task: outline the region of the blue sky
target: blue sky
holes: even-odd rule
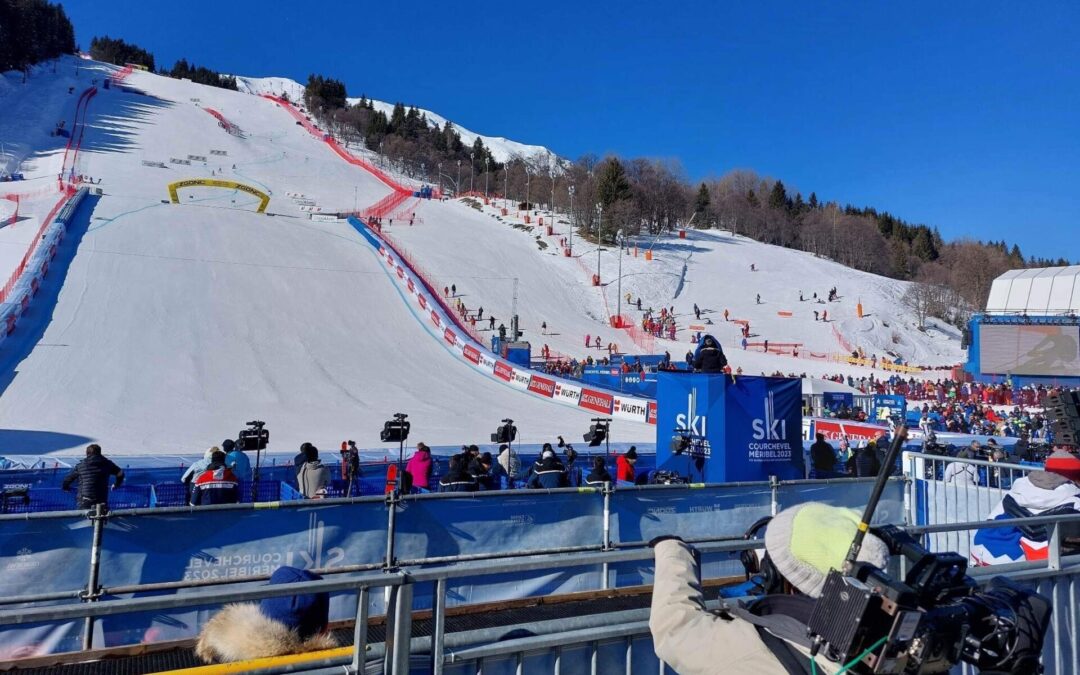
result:
[[[228,73],[303,79],[316,71],[344,80],[350,93],[423,106],[478,132],[543,145],[572,158],[587,152],[679,159],[692,180],[744,167],[775,177],[805,194],[887,210],[907,220],[938,226],[946,239],[965,236],[1019,243],[1026,254],[1080,259],[1080,44],[1080,2],[922,2],[589,3],[558,0],[540,3],[365,3],[343,0],[297,3],[189,0],[179,5],[138,0],[70,1],[65,4],[84,49],[95,34],[123,37],[149,49],[167,66],[180,56]]]

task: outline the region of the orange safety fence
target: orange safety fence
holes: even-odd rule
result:
[[[45,230],[74,192],[74,188],[69,187],[51,209],[42,221],[41,225],[19,264],[14,270],[0,292],[0,304],[7,301],[11,292],[26,268],[44,234]]]

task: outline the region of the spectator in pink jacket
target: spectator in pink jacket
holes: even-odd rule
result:
[[[410,457],[404,469],[409,476],[411,493],[425,493],[430,492],[432,467],[431,451],[423,442],[417,444],[415,453]]]

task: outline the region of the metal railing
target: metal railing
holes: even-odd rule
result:
[[[305,593],[352,593],[356,598],[354,645],[345,655],[315,656],[311,662],[264,669],[259,672],[361,673],[370,664],[379,664],[386,673],[409,673],[420,657],[429,672],[498,672],[486,665],[492,661],[505,661],[518,673],[527,659],[545,654],[554,659],[556,673],[573,650],[588,662],[590,672],[613,672],[608,664],[599,670],[600,653],[613,646],[626,651],[622,670],[627,673],[656,672],[656,657],[634,660],[635,646],[649,641],[648,609],[624,610],[555,621],[446,633],[446,600],[449,581],[462,578],[534,571],[565,571],[576,567],[647,561],[654,557],[650,548],[639,546],[632,549],[543,555],[432,567],[403,567],[392,573],[356,573],[339,578],[233,590],[204,590],[181,595],[103,601],[91,604],[27,608],[0,611],[0,626],[34,622],[85,620],[135,612],[218,605]],[[908,532],[918,535],[1024,525],[1042,525],[1050,529],[1050,550],[1048,560],[971,569],[970,573],[980,583],[1000,574],[1037,586],[1039,591],[1055,599],[1054,614],[1042,655],[1048,675],[1079,672],[1080,660],[1074,619],[1078,609],[1074,586],[1080,578],[1080,555],[1061,555],[1062,529],[1080,526],[1080,514],[999,521],[982,521],[905,527]],[[433,629],[429,637],[413,637],[412,621],[414,589],[428,583],[434,587]],[[387,629],[385,642],[369,646],[366,631],[371,593],[388,588]],[[695,544],[703,554],[721,554],[762,547],[762,540],[740,541],[711,540]],[[528,628],[528,634],[507,639],[515,628]],[[571,672],[585,672],[579,664],[567,668]]]

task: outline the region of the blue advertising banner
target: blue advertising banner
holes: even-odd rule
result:
[[[895,416],[902,420],[906,418],[906,398],[901,395],[894,395],[878,394],[873,396],[872,400],[873,412],[873,419],[879,421],[883,421]]]
[[[848,392],[823,392],[823,408],[833,413],[839,413],[843,408],[851,409],[854,404],[854,398],[852,393]]]
[[[659,373],[657,431],[657,467],[689,476],[692,481],[719,482],[767,480],[771,475],[785,480],[804,477],[802,442],[801,383],[798,379],[740,376],[734,381],[725,374]],[[672,447],[672,440],[684,436],[690,440],[690,447],[681,452]]]

